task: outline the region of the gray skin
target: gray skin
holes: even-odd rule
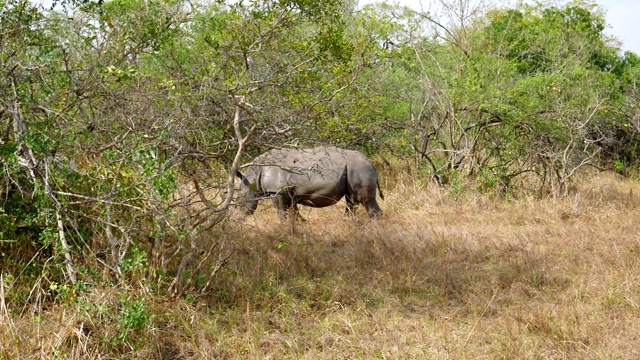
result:
[[[281,218],[286,218],[288,211],[298,217],[297,204],[313,207],[324,207],[336,204],[342,197],[346,197],[346,214],[354,214],[354,205],[363,204],[371,218],[382,215],[382,211],[376,200],[376,190],[378,190],[381,198],[385,199],[379,186],[377,172],[372,163],[361,152],[331,147],[319,147],[311,149],[275,149],[258,156],[247,169],[245,175],[237,171],[237,175],[242,180],[240,196],[244,198],[244,205],[248,213],[253,214],[261,198],[271,197]]]

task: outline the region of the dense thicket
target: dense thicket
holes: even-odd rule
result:
[[[605,35],[606,22],[597,7],[581,2],[559,7],[545,5],[475,9],[447,6],[447,13],[413,11],[387,6],[357,8],[349,1],[186,2],[177,0],[117,0],[101,3],[64,2],[66,12],[46,10],[26,0],[0,1],[0,191],[0,228],[2,271],[4,276],[45,277],[51,282],[85,284],[106,278],[121,281],[135,275],[153,280],[154,285],[177,293],[205,289],[230,254],[224,236],[209,230],[223,225],[234,198],[233,175],[241,162],[269,147],[332,143],[409,161],[418,178],[454,187],[469,179],[481,189],[495,192],[535,191],[539,194],[563,195],[577,169],[588,166],[625,172],[637,164],[640,126],[640,58],[632,52],[621,54],[614,40]],[[28,297],[29,288],[13,291],[10,301],[19,302]],[[47,295],[56,296],[62,292],[58,287]]]

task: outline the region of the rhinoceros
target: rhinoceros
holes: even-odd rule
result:
[[[257,157],[249,165],[244,175],[239,170],[236,174],[242,181],[240,195],[244,200],[244,206],[249,214],[253,214],[260,199],[268,197],[272,198],[281,218],[286,218],[288,212],[297,217],[297,204],[313,207],[324,207],[336,204],[341,198],[346,197],[346,214],[353,214],[355,204],[364,205],[370,217],[382,216],[382,211],[375,199],[377,189],[382,200],[384,197],[379,185],[376,169],[366,156],[359,152],[335,147],[324,146],[315,148],[297,149],[284,148],[271,150]]]

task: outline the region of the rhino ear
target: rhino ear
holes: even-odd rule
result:
[[[249,186],[250,184],[248,178],[244,175],[238,170],[236,172],[236,176],[240,178],[242,183],[246,186]]]

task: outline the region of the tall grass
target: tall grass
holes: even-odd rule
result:
[[[307,222],[298,224],[295,233],[279,221],[274,209],[265,204],[252,218],[233,218],[212,237],[226,235],[235,251],[206,294],[177,300],[135,288],[94,287],[72,302],[55,303],[34,313],[8,310],[0,298],[0,359],[31,358],[144,358],[148,359],[323,358],[436,358],[440,359],[513,358],[638,358],[640,331],[640,184],[603,174],[582,179],[570,195],[561,199],[523,199],[507,201],[471,191],[455,192],[429,185],[419,186],[407,180],[385,190],[384,218],[370,221],[361,208],[356,219],[344,218],[344,205],[322,209],[301,209]],[[133,299],[144,298],[144,308],[138,309]],[[145,321],[127,323],[127,314]],[[127,336],[118,341],[128,323]]]

